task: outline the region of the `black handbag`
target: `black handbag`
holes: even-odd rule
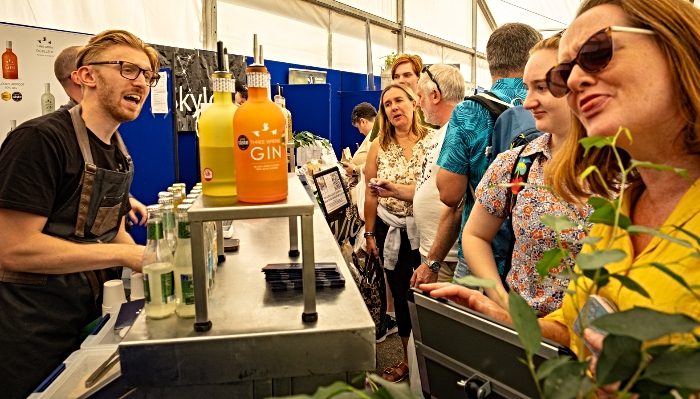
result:
[[[361,294],[366,305],[375,324],[375,331],[379,331],[386,315],[386,288],[383,270],[380,259],[368,254],[365,259],[365,264],[361,266],[357,256],[354,252],[352,255],[353,261],[359,273],[359,281],[356,281]]]

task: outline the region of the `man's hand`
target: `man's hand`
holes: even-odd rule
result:
[[[429,292],[431,296],[438,298],[443,297],[452,301],[458,304],[466,307],[509,324],[514,324],[507,310],[503,309],[495,302],[480,292],[459,285],[448,283],[437,283],[435,284],[424,284],[419,287],[422,291]]]
[[[411,287],[417,287],[422,284],[428,284],[435,283],[438,277],[438,273],[431,271],[429,267],[425,263],[421,263],[421,264],[414,272],[411,279]]]
[[[131,206],[131,210],[128,214],[129,219],[135,224],[143,226],[147,223],[148,217],[147,209],[145,205],[133,197],[129,197],[130,204]],[[141,215],[141,221],[138,220],[137,214]]]

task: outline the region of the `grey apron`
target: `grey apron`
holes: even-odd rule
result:
[[[101,315],[102,285],[105,280],[120,278],[119,268],[57,275],[0,271],[0,384],[3,388],[3,398],[24,398],[30,393],[73,351],[79,349],[80,330]],[[94,164],[85,123],[80,115],[81,109],[80,104],[69,111],[85,164],[81,184],[66,204],[50,215],[42,233],[74,242],[97,245],[111,241],[117,234],[128,203],[128,194],[133,175],[133,163],[118,132],[114,134],[112,139],[127,160],[128,172],[119,172],[97,168]]]

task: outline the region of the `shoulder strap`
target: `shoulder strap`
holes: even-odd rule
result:
[[[494,123],[503,112],[511,106],[507,103],[501,100],[494,94],[490,92],[480,93],[476,95],[468,97],[467,101],[471,100],[476,102],[480,104],[489,111],[493,122]]]
[[[521,156],[527,146],[528,145],[523,145],[519,151],[511,170],[510,179],[510,183],[527,183],[530,169],[535,159],[541,155],[539,152],[525,156]],[[517,200],[517,196],[519,192],[523,187],[521,186],[511,186],[507,195],[506,202],[507,200],[506,207],[510,216]]]

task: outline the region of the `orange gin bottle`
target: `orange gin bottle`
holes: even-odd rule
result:
[[[255,42],[254,55],[255,61],[246,70],[249,99],[239,107],[233,118],[233,124],[236,144],[235,149],[235,156],[238,197],[239,201],[254,203],[267,203],[286,199],[288,194],[285,127],[286,121],[282,109],[269,98],[270,75],[263,64],[261,50],[259,51]]]

